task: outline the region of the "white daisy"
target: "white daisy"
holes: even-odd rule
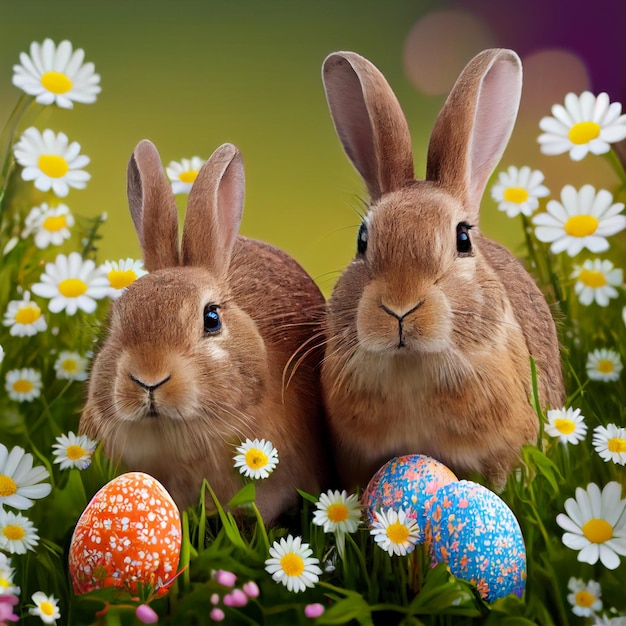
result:
[[[205,161],[199,157],[195,156],[190,159],[183,158],[180,162],[174,161],[170,162],[166,168],[166,172],[172,183],[172,190],[174,194],[188,194],[201,168]]]
[[[546,434],[553,437],[558,437],[560,442],[564,444],[571,444],[575,445],[584,439],[587,432],[587,427],[585,423],[580,409],[574,409],[570,408],[562,409],[548,410],[547,414],[548,422],[545,427]]]
[[[90,439],[84,435],[77,436],[72,431],[66,435],[62,435],[56,438],[56,443],[52,446],[54,457],[53,462],[59,464],[61,469],[77,468],[83,470],[90,466],[92,455],[97,446],[97,442]]]
[[[11,565],[11,561],[4,553],[0,552],[0,597],[11,595],[20,595],[20,588],[12,583],[14,583],[13,579],[15,574],[15,570]]]
[[[570,158],[575,161],[581,160],[590,152],[597,155],[609,152],[611,143],[618,142],[626,138],[626,115],[622,115],[622,106],[619,102],[610,103],[608,94],[603,92],[596,97],[590,92],[586,91],[579,95],[568,93],[565,98],[564,105],[556,104],[551,109],[552,117],[542,117],[539,126],[545,132],[538,137],[542,153],[549,155],[562,154],[569,151]]]
[[[597,258],[593,260],[588,259],[580,266],[575,266],[571,278],[577,279],[574,288],[581,304],[589,305],[595,301],[599,306],[608,307],[609,300],[618,296],[617,287],[621,286],[623,281],[623,270],[615,267],[611,261]]]
[[[570,577],[568,584],[568,589],[572,592],[566,597],[572,606],[573,614],[583,617],[589,617],[602,610],[601,589],[600,584],[593,580],[590,580],[586,583],[581,579]]]
[[[564,505],[567,515],[561,513],[556,517],[557,524],[566,531],[562,538],[564,545],[579,552],[578,561],[593,564],[600,560],[605,567],[612,570],[617,568],[620,563],[619,555],[626,555],[626,517],[625,513],[626,501],[621,499],[621,485],[615,481],[611,481],[602,490],[594,483],[590,483],[585,490],[580,487],[576,488],[576,497],[567,499]]]
[[[246,442],[236,448],[238,454],[234,456],[234,467],[239,469],[240,473],[248,477],[255,479],[264,479],[268,477],[278,464],[278,454],[276,450],[269,441],[256,439],[252,441],[246,438]]]
[[[397,511],[392,509],[377,511],[373,514],[375,518],[370,531],[379,547],[388,552],[391,557],[394,554],[400,556],[404,556],[414,550],[415,546],[421,539],[421,532],[415,519],[408,518],[404,509],[401,508]]]
[[[543,173],[538,170],[531,170],[527,165],[519,169],[514,166],[510,166],[507,171],[499,173],[498,181],[491,188],[491,196],[498,204],[498,209],[506,213],[508,217],[513,218],[520,214],[530,216],[539,207],[539,198],[548,196],[550,192],[542,183],[544,179]]]
[[[43,135],[37,128],[29,127],[22,135],[19,141],[14,148],[14,152],[17,163],[23,167],[22,178],[26,181],[33,181],[36,188],[44,193],[52,189],[53,193],[59,197],[67,196],[70,188],[83,189],[90,178],[90,174],[82,169],[90,162],[89,157],[80,154],[80,144],[76,142],[69,143],[68,137],[63,133],[56,134],[50,129],[43,130]]]
[[[34,504],[32,500],[46,497],[51,491],[51,484],[41,482],[49,478],[49,472],[42,466],[33,467],[33,456],[29,453],[25,453],[24,449],[18,446],[12,448],[10,452],[6,446],[0,443],[0,507],[7,506],[21,510],[29,509]]]
[[[10,327],[9,334],[12,336],[17,336],[21,337],[34,335],[38,332],[46,331],[47,324],[37,303],[31,301],[31,295],[29,291],[23,293],[23,300],[10,301],[4,316],[3,324]]]
[[[40,204],[42,205],[32,208],[25,220],[25,228],[22,234],[24,238],[28,237],[31,233],[35,232],[34,239],[35,245],[40,249],[44,249],[51,245],[60,245],[71,236],[70,228],[74,225],[74,218],[69,209],[65,204],[60,204],[55,207],[51,207],[46,203]]]
[[[29,549],[34,551],[39,542],[39,537],[36,529],[31,521],[22,515],[0,509],[0,549],[8,552],[11,554],[25,554]]]
[[[5,355],[4,349],[1,344],[0,347],[0,365],[4,359],[4,353]]]
[[[587,374],[590,379],[605,382],[611,382],[619,380],[620,374],[623,368],[620,356],[615,350],[603,348],[597,349],[588,354],[586,365]]]
[[[45,39],[43,43],[32,42],[30,48],[30,56],[23,52],[19,55],[21,64],[14,65],[13,84],[30,95],[35,96],[38,103],[48,105],[55,103],[61,108],[73,108],[73,102],[86,103],[94,103],[100,90],[100,76],[94,72],[94,63],[83,63],[84,52],[81,48],[73,51],[71,42],[64,40],[57,47],[51,39]]]
[[[602,426],[598,426],[594,429],[592,442],[596,451],[605,462],[611,461],[620,465],[626,465],[626,428],[620,427],[614,424],[608,424],[606,427]]]
[[[40,396],[42,385],[41,373],[33,368],[23,368],[8,371],[5,377],[5,387],[10,398],[15,401],[20,402],[26,401],[29,402]]]
[[[35,607],[29,609],[29,614],[40,617],[41,621],[46,624],[56,624],[56,620],[61,617],[57,599],[51,595],[49,596],[39,590],[32,595],[32,601],[35,603]]]
[[[302,537],[289,535],[285,540],[284,536],[280,541],[275,541],[269,551],[271,556],[265,562],[265,569],[272,577],[274,581],[279,582],[286,586],[289,591],[298,592],[303,591],[308,587],[314,587],[317,582],[322,571],[319,566],[319,560],[312,556],[312,551],[308,543],[302,543]]]
[[[565,251],[571,256],[576,256],[584,247],[595,253],[603,252],[610,247],[606,237],[616,234],[626,227],[626,216],[621,214],[624,208],[623,202],[613,203],[613,197],[609,191],[602,189],[597,192],[592,185],[585,185],[577,191],[572,185],[566,185],[561,192],[561,202],[550,200],[547,205],[547,212],[536,215],[532,220],[535,225],[535,235],[539,241],[551,243],[550,251],[555,254]]]
[[[313,518],[313,523],[323,527],[325,533],[335,533],[337,547],[341,557],[345,552],[345,535],[356,531],[360,523],[362,508],[355,494],[348,495],[345,490],[341,492],[331,490],[320,495]]]
[[[142,260],[135,260],[131,258],[114,261],[106,261],[102,266],[110,285],[109,296],[114,299],[120,296],[127,287],[140,277],[147,274],[144,268]]]
[[[57,378],[67,380],[71,380],[82,381],[86,380],[88,376],[87,371],[89,360],[75,351],[62,351],[55,362],[54,367]]]
[[[67,256],[59,253],[54,263],[46,263],[45,273],[41,275],[40,282],[33,285],[31,290],[38,296],[50,299],[49,308],[51,312],[56,313],[65,310],[68,315],[74,315],[78,309],[88,313],[93,313],[96,308],[96,299],[104,298],[108,294],[110,287],[109,283],[102,269],[97,268],[93,260],[84,260],[78,252],[72,252]]]

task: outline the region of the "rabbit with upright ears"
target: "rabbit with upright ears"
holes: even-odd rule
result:
[[[135,149],[128,166],[128,193],[130,209],[149,273],[135,281],[111,306],[108,333],[92,367],[86,403],[80,421],[80,431],[103,442],[106,455],[129,469],[147,472],[163,483],[181,509],[197,503],[204,478],[225,505],[242,485],[241,476],[233,467],[234,448],[247,438],[270,440],[278,452],[279,464],[269,478],[258,483],[257,506],[268,523],[297,501],[296,487],[316,494],[324,484],[328,466],[323,445],[324,419],[317,366],[322,356],[308,345],[322,330],[324,299],[315,283],[295,260],[270,244],[238,236],[244,201],[244,170],[241,155],[234,145],[226,144],[217,149],[200,170],[189,195],[179,251],[177,205],[155,146],[144,140]],[[297,360],[286,376],[286,367]]]
[[[327,345],[322,370],[322,385],[338,469],[345,486],[365,485],[378,468],[395,455],[422,453],[437,458],[461,475],[479,472],[500,488],[519,458],[522,445],[536,441],[539,420],[530,403],[532,392],[531,356],[538,370],[538,395],[542,405],[563,406],[564,392],[556,328],[547,301],[521,263],[501,246],[483,236],[478,227],[480,201],[489,178],[508,142],[518,110],[522,81],[521,62],[513,50],[491,49],[478,54],[463,70],[437,118],[429,144],[425,180],[415,180],[409,128],[399,104],[383,75],[366,59],[352,52],[331,53],[323,63],[323,79],[332,119],[343,148],[368,187],[370,203],[357,236],[357,255],[337,281],[327,307]]]

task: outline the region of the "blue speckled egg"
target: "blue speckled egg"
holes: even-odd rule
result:
[[[440,462],[429,456],[417,454],[394,457],[380,468],[370,481],[363,494],[362,502],[371,523],[373,514],[377,510],[392,508],[396,511],[402,507],[409,518],[416,519],[423,537],[432,501],[439,488],[458,479],[452,471]]]
[[[426,531],[429,550],[434,563],[446,562],[454,576],[474,584],[483,598],[490,602],[513,593],[520,597],[524,590],[526,575],[526,552],[521,530],[513,512],[500,497],[482,485],[463,480],[443,486],[438,490],[431,504],[429,525]]]

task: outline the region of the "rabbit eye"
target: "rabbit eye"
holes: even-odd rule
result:
[[[219,307],[216,305],[207,305],[204,309],[204,329],[205,333],[210,334],[216,334],[220,332],[222,324],[218,310]]]
[[[360,255],[364,255],[366,251],[367,247],[368,239],[368,230],[365,221],[363,221],[360,226],[357,237],[357,253]]]
[[[472,252],[472,245],[469,233],[470,228],[471,230],[471,225],[464,222],[457,224],[456,231],[456,236],[457,240],[456,244],[457,248],[457,252],[461,255],[466,255]]]

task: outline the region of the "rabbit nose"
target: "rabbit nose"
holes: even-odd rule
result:
[[[380,307],[384,312],[398,320],[399,323],[401,324],[404,319],[409,315],[418,309],[423,305],[424,301],[425,300],[421,300],[414,306],[407,310],[403,313],[398,313],[381,302]]]
[[[136,377],[131,374],[129,374],[130,379],[140,387],[144,389],[149,392],[152,392],[170,380],[171,376],[172,375],[168,375],[159,381],[155,383],[151,384],[147,383]]]

